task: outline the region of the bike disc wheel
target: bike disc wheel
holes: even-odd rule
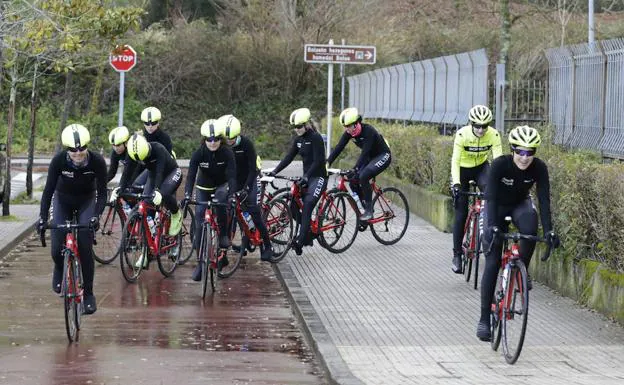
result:
[[[148,248],[146,240],[145,230],[142,223],[142,218],[137,211],[130,216],[127,223],[124,227],[121,250],[120,263],[122,274],[126,280],[131,283],[135,283],[142,271],[144,263],[138,263],[142,255],[148,259]]]
[[[508,286],[505,295],[505,308],[503,312],[502,327],[502,331],[503,353],[508,364],[514,364],[518,359],[522,349],[525,336],[528,318],[529,302],[529,295],[527,284],[527,273],[526,268],[523,262],[519,260],[511,268]]]
[[[79,330],[77,325],[78,311],[78,305],[75,297],[77,294],[78,289],[73,266],[70,265],[70,257],[68,251],[65,256],[64,267],[64,274],[63,291],[65,323],[67,336],[70,343],[73,342],[78,341],[79,335]]]
[[[178,264],[181,265],[185,264],[190,258],[193,254],[193,242],[195,234],[195,213],[188,204],[184,209],[182,227],[180,233],[183,239],[184,238],[178,259]]]
[[[124,222],[124,218],[120,216],[116,209],[116,206],[110,205],[100,216],[100,229],[97,235],[97,244],[93,246],[93,256],[95,260],[102,264],[109,264],[116,259],[120,252],[122,233]]]
[[[358,217],[357,204],[351,195],[345,192],[340,191],[330,195],[328,194],[318,215],[319,239],[319,243],[330,252],[335,253],[340,253],[345,251],[353,244],[358,233]]]
[[[376,195],[373,201],[373,218],[369,221],[373,237],[379,242],[385,245],[391,245],[399,241],[404,235],[407,229],[409,222],[409,206],[406,198],[401,191],[393,187],[382,188],[382,193]]]
[[[271,240],[271,244],[273,251],[273,255],[270,261],[272,263],[278,263],[285,257],[291,245],[294,231],[294,226],[292,214],[288,203],[282,199],[274,199],[268,202],[263,217]]]

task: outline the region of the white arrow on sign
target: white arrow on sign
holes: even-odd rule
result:
[[[370,51],[366,51],[365,55],[366,59],[370,59],[373,56],[371,52]]]

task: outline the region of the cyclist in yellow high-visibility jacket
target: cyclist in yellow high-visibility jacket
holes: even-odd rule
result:
[[[488,156],[491,151],[493,158],[502,155],[501,139],[497,130],[490,126],[492,119],[492,111],[484,105],[476,105],[469,110],[469,125],[463,127],[456,132],[451,163],[451,189],[455,202],[455,219],[453,229],[453,252],[452,271],[458,274],[462,274],[462,249],[461,245],[464,234],[464,227],[467,216],[468,206],[467,196],[459,194],[460,191],[468,191],[470,179],[476,181],[481,192],[485,192],[486,178],[489,167]]]

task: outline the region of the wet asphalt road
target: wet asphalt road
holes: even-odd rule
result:
[[[107,266],[96,264],[95,291],[98,309],[96,314],[84,317],[79,343],[68,344],[65,329],[62,301],[51,289],[52,263],[48,248],[42,248],[37,237],[31,236],[0,262],[0,384],[247,384],[327,384],[316,359],[307,346],[290,307],[286,296],[270,265],[260,262],[256,253],[245,258],[240,268],[231,278],[218,281],[217,292],[203,301],[200,296],[200,284],[191,280],[192,263],[179,267],[172,278],[163,278],[154,262],[135,284],[128,284],[123,278],[117,261]]]

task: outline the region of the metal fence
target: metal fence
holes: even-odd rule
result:
[[[553,48],[546,51],[546,56],[549,63],[549,94],[548,101],[549,119],[555,127],[555,142],[568,146],[600,150],[606,157],[624,158],[624,38],[612,40]]]
[[[459,125],[467,123],[467,112],[475,104],[488,104],[488,61],[485,49],[474,51],[382,68],[348,77],[349,87],[349,105],[357,107],[364,117],[371,118],[393,119]]]

